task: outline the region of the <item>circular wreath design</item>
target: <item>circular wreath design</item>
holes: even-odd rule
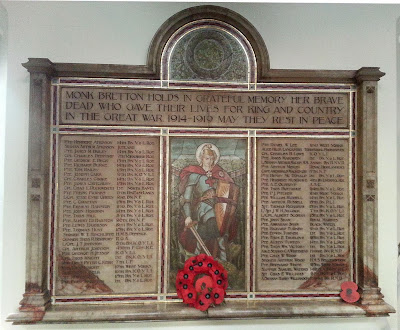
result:
[[[226,294],[226,289],[228,285],[228,275],[223,266],[212,257],[201,253],[200,255],[192,257],[186,260],[184,268],[178,271],[176,281],[176,286],[178,297],[182,299],[184,303],[202,311],[206,311],[210,306],[214,306],[222,303]]]
[[[185,53],[185,59],[189,68],[201,78],[206,79],[217,79],[227,71],[232,63],[233,57],[232,55],[233,51],[228,39],[220,32],[215,30],[212,30],[208,28],[197,32],[188,42]]]

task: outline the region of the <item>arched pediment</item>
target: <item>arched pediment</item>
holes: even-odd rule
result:
[[[256,82],[257,77],[265,76],[270,67],[268,52],[262,37],[251,23],[242,16],[224,7],[205,5],[186,9],[174,15],[161,26],[153,38],[148,54],[148,67],[152,70],[163,80],[192,80],[237,81]],[[242,71],[248,71],[246,76],[245,78]]]

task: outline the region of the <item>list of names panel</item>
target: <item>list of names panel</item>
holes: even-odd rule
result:
[[[83,135],[60,135],[59,172],[59,196],[57,226],[56,269],[56,295],[114,293],[153,293],[157,292],[158,234],[159,161],[159,137]]]
[[[349,280],[349,159],[348,140],[340,139],[308,138],[259,138],[257,145],[257,207],[257,291],[292,290],[339,290],[341,282]]]

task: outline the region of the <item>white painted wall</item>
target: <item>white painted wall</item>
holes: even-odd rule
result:
[[[7,78],[7,49],[8,23],[7,12],[0,2],[0,242],[3,242],[3,220],[4,202],[3,204],[4,196],[4,165],[5,131],[6,109],[6,96],[7,92],[6,88]],[[0,243],[0,264],[2,266],[3,247]],[[1,266],[0,267],[0,283],[2,283],[2,277]],[[2,310],[2,302],[0,298],[0,311]],[[0,285],[0,297],[2,296],[2,289]]]
[[[29,80],[28,72],[20,65],[30,57],[46,57],[55,62],[108,63],[125,64],[144,64],[149,44],[158,27],[173,14],[195,4],[185,3],[29,2],[4,2],[9,21],[7,106],[5,162],[4,237],[4,249],[2,275],[2,329],[10,329],[11,325],[3,322],[7,314],[15,311],[24,291],[26,198]],[[393,306],[397,306],[396,289],[397,240],[396,235],[397,196],[396,101],[396,21],[400,14],[400,5],[328,5],[223,3],[222,5],[239,13],[252,22],[264,38],[269,51],[272,68],[291,69],[357,69],[363,66],[380,66],[386,75],[379,84],[378,147],[379,167],[379,259],[380,263],[379,278],[385,300]],[[318,329],[397,329],[397,314],[389,318],[274,320],[218,321],[213,328],[220,329]],[[211,326],[209,322],[168,322],[164,323],[18,326],[11,329],[161,329],[199,329],[203,326]]]
[[[400,257],[399,259],[400,251],[400,194],[398,193],[397,198],[397,214],[398,224],[397,233],[398,249],[397,272],[397,296],[398,298],[397,309],[400,310]],[[397,86],[400,86],[400,16],[397,21],[397,54],[396,58],[397,62]],[[400,117],[398,114],[397,119],[397,162],[399,165],[400,159]],[[397,178],[397,188],[399,193],[400,189],[400,168],[398,165]],[[400,111],[400,92],[397,87],[397,110]],[[400,326],[400,319],[398,316],[398,323]]]

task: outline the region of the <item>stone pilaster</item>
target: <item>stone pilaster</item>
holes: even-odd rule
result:
[[[47,285],[48,274],[47,270],[48,264],[48,254],[49,198],[50,131],[51,124],[50,119],[50,105],[51,67],[52,63],[46,59],[34,59],[24,64],[30,73],[30,97],[29,120],[28,188],[27,225],[26,268],[26,277],[25,292],[20,303],[20,312],[34,312],[38,319],[50,304],[50,297]]]
[[[358,210],[358,258],[357,282],[361,291],[361,304],[366,306],[372,315],[376,313],[382,308],[373,307],[372,305],[385,305],[389,313],[394,310],[382,300],[383,296],[380,292],[381,290],[378,285],[378,231],[377,178],[377,94],[378,88],[377,83],[384,74],[377,68],[362,68],[356,72],[356,79],[358,86],[358,116],[357,120],[358,126],[357,138],[358,150],[357,156]]]

